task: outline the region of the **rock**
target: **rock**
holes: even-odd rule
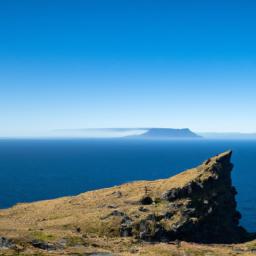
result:
[[[100,253],[94,252],[96,253],[88,254],[86,255],[91,256],[115,256],[111,253],[106,253],[104,252]]]
[[[122,212],[117,210],[115,210],[109,215],[114,216],[120,217],[125,216],[125,213]]]
[[[204,243],[233,243],[245,241],[248,235],[246,231],[238,225],[241,215],[236,209],[236,205],[235,195],[237,194],[236,189],[232,186],[231,173],[233,166],[230,159],[233,152],[229,151],[209,159],[198,167],[178,175],[181,180],[186,178],[186,182],[180,182],[181,186],[172,186],[172,188],[163,192],[159,204],[163,205],[162,209],[163,213],[159,214],[150,213],[141,219],[136,223],[129,223],[128,227],[122,235],[128,235],[136,234],[137,237],[143,240],[151,241],[181,240]],[[140,203],[144,205],[149,205],[153,203],[153,199],[149,196],[145,196],[141,199]],[[144,212],[144,208],[139,207],[139,211]]]
[[[68,240],[64,238],[63,238],[59,240],[58,243],[59,247],[62,247],[63,248],[67,246],[68,242]]]
[[[31,243],[32,246],[36,248],[38,248],[44,250],[52,251],[60,249],[63,249],[64,247],[61,243],[55,244],[47,242],[40,240],[32,240]]]
[[[127,226],[122,224],[120,228],[120,236],[123,237],[130,237],[134,234],[132,232],[132,228],[131,226]]]
[[[139,238],[147,241],[152,239],[151,238],[156,234],[152,234],[152,232],[153,228],[151,226],[151,222],[150,221],[142,220],[139,225]]]
[[[114,195],[116,195],[117,198],[121,198],[122,196],[122,192],[120,191],[115,191],[111,194]]]
[[[117,207],[116,205],[112,204],[110,205],[108,205],[107,208],[114,209],[118,208]]]
[[[138,210],[142,212],[148,212],[150,210],[142,206],[141,207],[140,206]]]
[[[171,212],[166,212],[164,216],[165,219],[171,219],[172,218],[174,214]]]
[[[11,240],[7,238],[3,237],[0,237],[0,248],[3,249],[9,249],[15,247],[15,243]]]
[[[122,217],[127,215],[125,213],[118,210],[115,210],[113,211],[109,214],[103,217],[101,217],[101,220],[107,219],[107,218],[115,216],[113,217]]]
[[[121,220],[120,235],[122,237],[129,237],[133,235],[132,230],[133,223],[131,218],[127,216],[126,216]]]
[[[141,204],[146,205],[151,205],[153,203],[153,199],[149,196],[144,196],[146,197],[143,197],[140,201]]]

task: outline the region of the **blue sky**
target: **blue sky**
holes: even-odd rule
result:
[[[29,0],[9,0],[0,2],[0,136],[12,136],[36,134],[55,129],[102,127],[172,127],[177,128],[188,127],[195,131],[231,131],[256,132],[256,14],[256,2],[251,0],[216,1],[126,0]]]

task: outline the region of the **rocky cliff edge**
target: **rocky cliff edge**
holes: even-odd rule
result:
[[[196,168],[190,169],[170,178],[153,181],[141,181],[124,184],[110,188],[87,192],[81,195],[25,204],[19,204],[11,208],[0,211],[0,248],[2,244],[10,250],[22,250],[29,254],[29,250],[33,253],[37,250],[52,250],[56,252],[61,251],[66,253],[80,250],[84,253],[93,250],[105,250],[113,252],[121,252],[132,246],[139,246],[143,241],[150,242],[164,242],[181,241],[203,243],[238,243],[246,241],[251,237],[239,224],[241,215],[236,208],[237,204],[235,199],[236,191],[232,184],[231,173],[233,166],[230,161],[232,152],[228,151],[208,159]]]

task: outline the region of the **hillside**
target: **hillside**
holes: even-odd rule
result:
[[[0,211],[0,255],[116,255],[157,255],[161,256],[208,255],[255,255],[256,245],[252,235],[239,226],[240,213],[236,211],[235,189],[232,185],[231,172],[233,166],[230,162],[231,152],[229,151],[209,159],[199,166],[181,173],[168,179],[163,179],[152,181],[138,181],[110,188],[87,192],[76,196],[25,204],[19,204],[11,208]]]

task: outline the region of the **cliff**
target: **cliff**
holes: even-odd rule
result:
[[[168,179],[152,181],[141,181],[125,184],[111,188],[88,192],[77,196],[26,204],[20,204],[8,209],[0,211],[0,246],[2,255],[11,255],[22,252],[27,255],[34,255],[39,252],[43,255],[48,255],[49,251],[55,255],[97,255],[97,253],[110,253],[106,255],[206,255],[200,253],[204,252],[213,255],[253,255],[253,251],[256,246],[255,242],[229,246],[210,244],[239,243],[245,242],[253,238],[239,224],[240,214],[236,209],[236,203],[235,199],[236,191],[232,185],[231,174],[233,166],[230,161],[232,152],[228,151],[207,160],[198,167],[188,170]],[[194,244],[190,242],[195,242],[201,244]]]
[[[172,178],[167,181],[166,190],[157,198],[152,193],[152,202],[159,204],[166,204],[164,211],[159,214],[149,215],[139,223],[139,235],[141,239],[152,240],[167,241],[177,239],[203,243],[221,243],[240,242],[246,240],[247,234],[244,229],[239,226],[240,213],[236,209],[236,200],[235,202],[236,189],[232,186],[231,173],[233,166],[230,162],[231,152],[226,152],[215,157],[209,159],[201,165],[194,169],[182,173]]]

